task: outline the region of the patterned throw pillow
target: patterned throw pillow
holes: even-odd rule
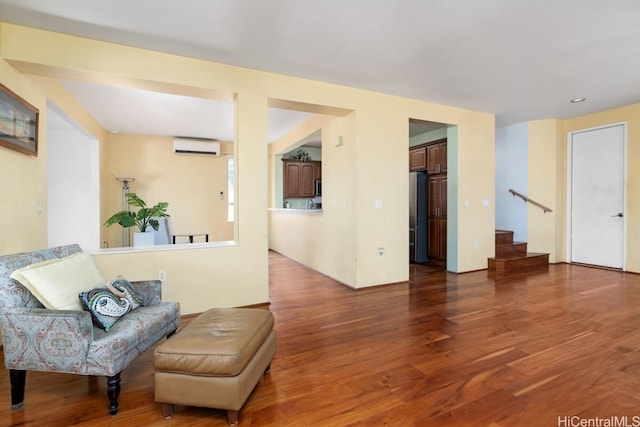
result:
[[[130,302],[113,294],[104,288],[97,288],[89,291],[79,292],[79,298],[81,303],[86,310],[90,311],[95,324],[108,332],[118,319],[123,316],[131,310],[131,306]]]
[[[131,305],[131,311],[139,307],[144,305],[144,296],[136,290],[130,282],[126,279],[119,275],[115,280],[106,283],[106,288],[118,297],[126,299]]]
[[[129,281],[121,277],[119,277],[114,280],[106,283],[106,288],[98,288],[88,291],[79,293],[79,298],[81,303],[85,309],[91,312],[94,323],[108,332],[117,320],[129,312],[143,305],[144,301],[144,297],[133,287]]]

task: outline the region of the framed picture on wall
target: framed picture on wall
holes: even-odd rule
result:
[[[0,83],[0,145],[32,156],[37,156],[38,140],[38,119],[39,111],[5,86]]]

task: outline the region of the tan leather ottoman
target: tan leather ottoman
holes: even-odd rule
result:
[[[173,404],[222,409],[226,409],[229,424],[236,425],[239,411],[256,385],[269,370],[270,364],[276,350],[276,341],[273,315],[270,311],[258,309],[211,309],[201,314],[171,338],[156,348],[154,354],[155,401],[162,403],[165,417],[170,418],[173,414]]]

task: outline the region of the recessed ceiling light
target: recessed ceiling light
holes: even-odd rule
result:
[[[117,134],[120,132],[117,130],[109,130],[108,132],[111,134]]]
[[[587,99],[583,97],[579,97],[581,98],[575,98],[570,101],[572,103],[580,103],[585,101]]]

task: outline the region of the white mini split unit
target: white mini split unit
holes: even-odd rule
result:
[[[212,140],[180,138],[175,138],[173,142],[174,149],[174,153],[179,154],[205,155],[212,156],[220,156],[220,143]]]

